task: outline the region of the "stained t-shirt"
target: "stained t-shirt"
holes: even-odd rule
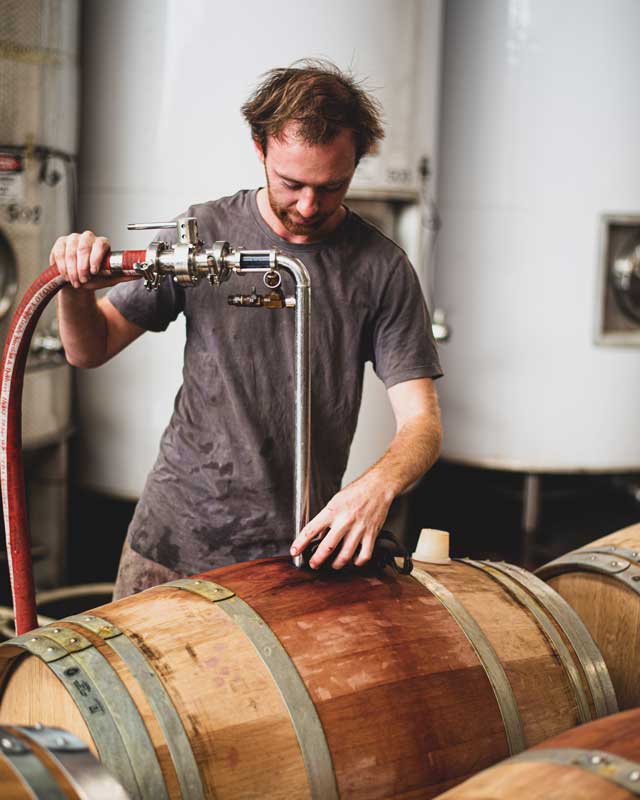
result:
[[[182,313],[187,321],[182,385],[176,397],[173,414],[160,442],[159,456],[149,475],[129,529],[129,541],[134,551],[179,572],[193,573],[229,563],[286,553],[293,539],[294,397],[294,310],[229,307],[227,295],[266,291],[259,274],[251,278],[233,274],[229,281],[213,289],[205,279],[194,287],[179,287],[167,277],[157,291],[148,292],[140,281],[119,284],[110,291],[109,300],[128,320],[150,331],[162,331]],[[242,191],[233,196],[192,206],[185,215],[197,217],[199,236],[207,246],[219,239],[250,249],[278,249],[303,261],[311,279],[311,481],[310,512],[313,517],[339,490],[356,424],[361,399],[364,364],[369,359],[387,388],[406,380],[441,376],[429,318],[416,274],[402,249],[350,210],[341,225],[322,242],[295,245],[277,236],[259,215],[255,191]],[[296,293],[293,278],[283,271],[282,288],[287,296]],[[162,239],[175,242],[173,234]]]

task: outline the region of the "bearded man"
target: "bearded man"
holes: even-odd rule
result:
[[[311,336],[312,410],[310,522],[292,539],[293,415],[291,411],[294,333],[293,314],[241,313],[227,306],[226,293],[212,292],[206,282],[186,289],[168,280],[150,294],[138,281],[122,282],[98,301],[94,276],[110,246],[108,240],[89,231],[59,238],[50,257],[72,284],[59,293],[60,332],[70,364],[94,368],[111,358],[146,331],[161,331],[183,313],[187,331],[182,384],[154,466],[148,478],[128,532],[119,569],[115,598],[158,584],[236,561],[287,553],[298,555],[319,535],[323,538],[310,563],[315,569],[337,550],[332,567],[367,563],[393,499],[423,475],[437,458],[441,442],[440,414],[433,382],[441,373],[428,314],[415,272],[402,249],[343,203],[358,163],[384,137],[378,104],[352,78],[331,65],[308,63],[269,72],[242,110],[251,130],[253,145],[265,171],[266,186],[191,206],[182,216],[196,216],[200,237],[207,243],[222,239],[252,249],[277,249],[302,260],[310,273],[313,302]],[[398,429],[385,454],[360,477],[341,489],[361,400],[364,365],[369,360],[387,389]],[[289,276],[283,274],[283,290],[291,289]]]

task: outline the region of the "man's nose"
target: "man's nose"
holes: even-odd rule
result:
[[[315,190],[310,187],[304,187],[301,191],[297,204],[297,210],[300,215],[304,217],[313,217],[317,212],[319,207]]]

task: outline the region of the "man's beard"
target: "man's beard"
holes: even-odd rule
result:
[[[297,235],[307,235],[321,227],[327,220],[327,215],[318,215],[309,223],[301,223],[292,218],[291,213],[288,209],[280,206],[272,192],[268,176],[266,177],[268,198],[269,203],[272,210],[288,232]]]

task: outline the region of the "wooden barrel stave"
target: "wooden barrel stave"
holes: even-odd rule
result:
[[[572,689],[565,670],[555,655],[551,657],[549,643],[537,624],[532,624],[531,614],[487,574],[476,570],[446,567],[438,569],[438,574],[466,607],[473,608],[473,615],[501,660],[517,701],[526,742],[539,741],[576,724],[577,712],[572,696]],[[541,705],[538,698],[540,681],[549,687],[548,703]],[[482,595],[490,597],[491,602],[478,602]]]
[[[277,589],[264,591],[240,567],[232,566],[216,572],[219,581],[247,599],[265,619],[289,651],[309,689],[326,732],[339,784],[350,797],[367,798],[380,775],[385,775],[384,784],[408,790],[415,786],[432,786],[435,792],[501,754],[508,754],[502,720],[482,665],[445,607],[409,576],[364,578],[355,591],[350,576],[304,576],[325,589],[309,600],[301,582],[295,587],[299,600]],[[371,731],[363,723],[375,708],[394,735],[390,740]],[[392,590],[392,602],[380,602],[380,589],[384,584]],[[353,744],[368,754],[367,760],[355,761]],[[424,752],[440,754],[438,759],[424,760]],[[361,684],[354,684],[354,676],[360,676]]]
[[[640,662],[637,655],[640,651],[640,582],[630,578],[640,577],[640,524],[635,524],[594,541],[541,568],[537,573],[572,606],[588,628],[604,657],[622,710],[640,706]],[[619,566],[610,566],[613,561]]]
[[[301,574],[291,592],[283,591],[290,579],[288,565],[282,563],[280,573],[265,590],[243,570],[234,566],[216,571],[216,579],[245,598],[265,620],[289,652],[309,690],[326,733],[341,794],[358,799],[382,795],[372,794],[374,786],[395,786],[398,798],[415,787],[432,785],[435,791],[473,768],[475,762],[488,763],[499,753],[507,753],[502,721],[480,663],[461,637],[459,628],[439,602],[408,576],[371,576],[354,581],[353,576]],[[364,722],[371,717],[381,722],[394,734],[388,738]],[[423,753],[439,753],[441,757],[429,763]],[[308,586],[316,587],[310,597]]]
[[[0,787],[2,791],[3,800],[32,800],[33,796],[28,787],[7,760],[0,759]]]
[[[267,669],[242,631],[216,605],[175,588],[163,587],[148,591],[144,605],[132,597],[95,610],[95,614],[106,618],[124,632],[145,656],[165,686],[182,721],[199,767],[206,797],[249,796],[298,797],[307,797],[307,780],[299,746],[279,691]],[[190,633],[188,642],[177,635],[176,620]],[[239,764],[251,765],[251,769],[238,769]],[[275,760],[279,763],[277,772],[272,769]]]
[[[292,569],[286,560],[277,559],[225,567],[205,576],[229,589],[253,607],[283,645],[310,694],[328,742],[340,797],[431,797],[509,754],[500,710],[484,669],[461,629],[441,602],[411,577],[363,571],[356,574],[320,574]],[[118,627],[145,656],[169,694],[194,750],[206,797],[312,797],[301,748],[277,683],[252,643],[223,609],[233,598],[216,603],[167,584],[91,612]],[[501,658],[519,706],[527,745],[575,724],[578,720],[574,691],[558,658],[530,614],[488,576],[462,563],[427,569],[462,599]],[[83,633],[121,674],[145,720],[172,798],[181,796],[161,728],[149,720],[150,708],[108,642]],[[22,709],[15,698],[44,678],[50,667],[27,655],[7,679],[0,703],[0,719],[15,719]],[[46,703],[32,696],[28,708],[29,720],[41,720]],[[81,716],[66,715],[77,734],[87,739],[87,727]],[[47,684],[60,705],[64,699],[55,678]],[[540,703],[540,686],[546,690]]]
[[[443,794],[438,796],[437,800],[520,800],[613,800],[631,800],[629,793],[598,776],[589,774],[585,775],[579,767],[562,766],[545,762],[538,763],[502,764],[485,771]]]

